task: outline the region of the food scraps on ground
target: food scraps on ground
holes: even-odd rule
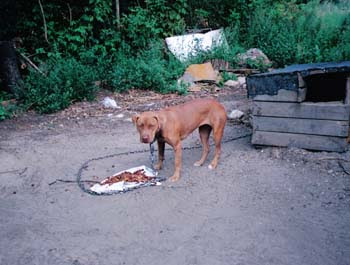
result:
[[[123,181],[128,182],[138,182],[136,183],[143,182],[147,182],[153,179],[154,179],[154,177],[150,177],[145,174],[146,173],[144,169],[140,169],[132,173],[127,171],[121,173],[117,175],[109,177],[101,182],[101,186],[102,185],[108,184],[111,185],[115,183]]]

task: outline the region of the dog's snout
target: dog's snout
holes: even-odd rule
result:
[[[141,140],[142,140],[143,143],[148,143],[150,138],[148,135],[143,135]]]

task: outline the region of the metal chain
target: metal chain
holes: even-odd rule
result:
[[[87,168],[89,163],[100,160],[115,157],[127,155],[137,154],[144,153],[150,151],[150,157],[152,170],[154,164],[155,158],[154,151],[154,147],[151,143],[150,146],[150,150],[144,149],[145,150],[140,150],[125,152],[113,154],[108,155],[90,159],[83,163],[81,167],[79,169],[77,175],[76,181],[78,185],[81,189],[82,191],[91,195],[100,196],[106,196],[121,193],[119,190],[118,192],[104,193],[100,194],[93,191],[89,189],[87,189],[83,183],[86,182],[81,180],[83,170]],[[252,135],[252,133],[251,133],[233,138],[221,142],[225,143],[237,140],[248,137]],[[182,150],[191,150],[201,148],[201,146],[193,146],[189,147],[183,147]],[[167,148],[164,150],[172,150],[171,148]]]
[[[150,143],[150,157],[151,167],[154,172],[155,168],[154,170],[155,155],[155,149],[153,143]]]

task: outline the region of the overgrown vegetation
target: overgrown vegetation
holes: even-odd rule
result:
[[[174,92],[177,90],[176,81],[177,77],[181,75],[184,70],[184,66],[169,53],[164,54],[162,42],[153,42],[150,48],[142,50],[134,56],[128,57],[126,51],[121,51],[117,54],[116,61],[117,62],[111,69],[108,75],[108,82],[111,86],[113,90],[120,92],[133,88],[148,89],[152,89],[159,92],[165,93],[170,92]]]
[[[25,105],[34,109],[41,113],[48,113],[57,111],[65,108],[75,101],[88,100],[94,99],[96,89],[94,71],[89,67],[80,63],[74,57],[69,59],[51,59],[48,61],[47,68],[43,74],[32,71],[30,73],[25,80],[26,92],[23,98]]]
[[[17,106],[13,103],[10,101],[11,97],[12,96],[4,92],[0,91],[0,103],[1,101],[0,108],[0,121],[9,118],[11,118],[16,110],[17,110]]]
[[[335,1],[338,3],[327,2],[311,1],[306,4],[301,4],[297,5],[294,1],[287,3],[277,3],[272,6],[275,8],[270,8],[264,4],[260,4],[249,23],[249,29],[246,40],[244,45],[248,47],[256,46],[263,50],[272,61],[279,67],[295,63],[305,63],[327,61],[350,60],[350,1]]]
[[[32,69],[22,73],[26,90],[19,100],[27,107],[42,113],[54,112],[67,107],[73,102],[87,99],[92,101],[97,90],[95,83],[99,81],[103,87],[120,92],[133,88],[150,89],[164,93],[171,92],[186,93],[185,86],[176,84],[177,79],[183,72],[187,64],[181,63],[168,52],[163,41],[165,37],[186,33],[186,29],[205,28],[224,28],[229,48],[223,47],[201,54],[187,63],[195,62],[199,63],[211,59],[224,59],[234,67],[237,63],[237,54],[254,47],[259,48],[272,60],[274,67],[282,67],[288,64],[327,61],[350,60],[350,2],[345,0],[331,1],[311,0],[289,0],[285,1],[259,0],[238,1],[222,0],[171,0],[119,1],[122,12],[120,20],[116,13],[115,0],[84,0],[80,1],[60,0],[18,0],[16,2],[18,13],[17,27],[19,39],[17,51],[27,56],[40,68],[42,73]],[[0,120],[9,117],[9,112],[0,105]],[[258,62],[252,62],[251,66],[264,69]]]

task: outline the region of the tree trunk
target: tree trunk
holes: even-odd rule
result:
[[[116,18],[118,27],[119,29],[120,23],[120,5],[119,0],[115,0],[116,10]]]
[[[19,97],[21,91],[20,84],[21,78],[17,64],[16,55],[15,49],[12,41],[16,35],[16,8],[15,1],[11,0],[0,0],[0,9],[1,11],[0,22],[0,77],[3,87],[0,87],[0,90],[4,90],[12,93]]]
[[[20,92],[20,84],[21,78],[18,67],[17,63],[15,50],[12,41],[0,41],[0,77],[2,80],[3,85],[3,89],[7,92],[13,93],[14,95],[18,96]]]

